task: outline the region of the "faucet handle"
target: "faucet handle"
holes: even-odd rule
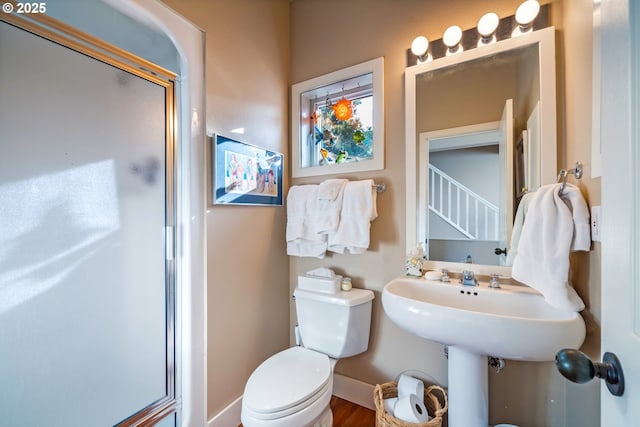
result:
[[[491,274],[491,279],[489,284],[489,288],[500,288],[499,277],[501,276],[498,274]]]
[[[446,269],[442,269],[441,272],[441,276],[440,281],[446,283],[450,282],[450,278],[448,274],[450,272]]]

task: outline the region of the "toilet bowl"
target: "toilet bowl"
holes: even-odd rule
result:
[[[294,293],[298,323],[298,330],[303,346],[292,347],[270,357],[257,367],[246,384],[242,401],[241,420],[244,427],[332,427],[333,419],[330,404],[333,388],[333,372],[337,359],[362,353],[368,349],[368,343],[373,292],[356,288],[347,292],[330,292],[296,288]]]
[[[294,347],[276,354],[265,361],[254,371],[246,385],[242,403],[242,422],[244,427],[332,427],[332,414],[328,409],[333,387],[333,367],[336,363],[327,356],[321,353],[301,347]]]

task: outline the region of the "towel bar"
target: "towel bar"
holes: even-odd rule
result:
[[[373,185],[373,189],[374,187],[377,193],[381,193],[386,191],[386,184],[382,183],[377,183]]]

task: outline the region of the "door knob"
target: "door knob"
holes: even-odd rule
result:
[[[507,248],[502,249],[500,248],[495,248],[494,252],[496,255],[500,255],[502,254],[507,255]]]
[[[573,382],[582,384],[587,382],[596,377],[605,380],[608,390],[615,396],[623,396],[625,386],[623,370],[619,360],[614,353],[607,352],[604,354],[602,363],[598,362],[592,362],[590,358],[585,354],[577,350],[571,349],[563,349],[556,354],[556,366],[559,371],[564,377]]]

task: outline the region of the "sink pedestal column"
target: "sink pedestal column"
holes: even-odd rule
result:
[[[456,346],[448,346],[448,397],[449,401],[448,420],[449,427],[488,427],[488,359],[486,355],[480,355]]]

